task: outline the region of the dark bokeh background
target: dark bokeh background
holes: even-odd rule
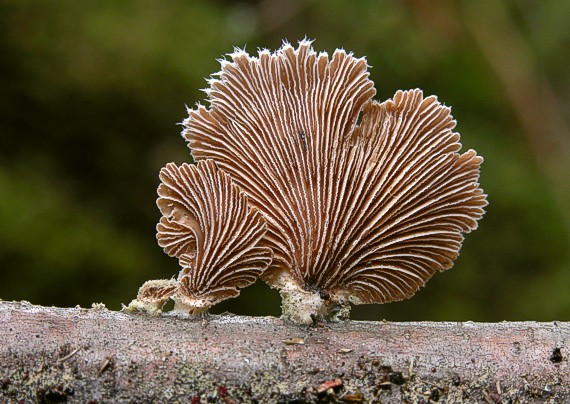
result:
[[[251,1],[3,1],[0,7],[0,299],[23,299],[46,305],[72,306],[103,302],[113,310],[130,301],[144,280],[173,276],[178,270],[176,260],[167,257],[156,244],[154,227],[159,215],[155,203],[159,169],[168,162],[190,161],[189,151],[179,135],[186,108],[203,99],[204,78],[219,70],[217,59],[238,45],[254,53],[259,47],[278,48],[284,38],[294,43],[305,36],[316,39],[315,48],[331,52],[339,46],[368,58],[379,99],[390,98],[395,90],[420,87],[452,107],[465,148],[474,148],[485,157],[481,181],[491,203],[478,231],[468,236],[453,270],[435,276],[415,297],[406,302],[357,307],[354,318],[404,320],[570,320],[570,72],[570,2],[566,0],[473,2],[469,1],[407,1],[273,0]],[[260,282],[215,310],[262,315],[279,313],[279,294]]]

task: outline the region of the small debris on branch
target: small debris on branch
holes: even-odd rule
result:
[[[314,388],[315,392],[320,395],[330,390],[334,390],[339,389],[343,386],[343,381],[339,378],[335,378],[337,379],[326,381],[319,385]]]
[[[294,338],[286,339],[281,342],[285,343],[287,345],[303,345],[305,344],[305,340],[302,338],[296,337]]]
[[[551,362],[556,364],[562,362],[563,359],[562,352],[561,348],[555,348],[552,353],[550,358]]]

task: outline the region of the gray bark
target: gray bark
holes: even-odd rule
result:
[[[154,317],[109,311],[103,307],[66,309],[36,306],[23,302],[0,302],[0,402],[168,402],[266,403],[341,402],[570,402],[570,367],[567,356],[570,339],[570,323],[505,322],[501,323],[435,323],[427,322],[407,323],[347,321],[310,327],[292,325],[273,317],[214,316],[201,320],[185,320],[166,316]]]

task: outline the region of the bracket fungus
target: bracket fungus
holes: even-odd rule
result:
[[[295,48],[286,42],[277,52],[261,50],[256,58],[238,49],[221,63],[221,71],[209,81],[208,97],[209,107],[201,106],[189,111],[183,134],[196,161],[213,160],[249,195],[249,203],[263,214],[268,223],[267,244],[273,251],[273,260],[261,278],[282,292],[284,317],[297,322],[310,323],[316,318],[327,319],[343,318],[348,315],[350,304],[384,303],[409,298],[437,272],[450,268],[458,255],[464,234],[475,229],[488,201],[477,181],[482,160],[472,149],[460,154],[460,135],[453,131],[456,123],[450,113],[434,96],[425,97],[421,90],[399,91],[389,101],[373,101],[376,91],[368,73],[366,60],[337,49],[332,56],[314,51],[310,41],[304,40]],[[158,239],[169,254],[177,254],[190,248],[195,241],[179,236],[181,229],[197,227],[179,218],[177,208],[183,204],[175,198],[166,198],[160,208],[168,218],[165,227],[173,226]],[[220,249],[207,252],[209,259],[227,260],[228,255],[218,256]],[[265,253],[259,262],[269,263],[269,252]],[[220,271],[213,271],[212,276],[220,276]],[[197,277],[205,283],[205,274]]]
[[[271,262],[273,253],[264,238],[267,230],[266,221],[257,209],[248,205],[248,197],[230,178],[226,173],[217,168],[214,160],[205,160],[195,165],[183,164],[179,167],[171,162],[161,170],[157,204],[163,216],[157,226],[158,243],[168,255],[178,258],[181,268],[177,279],[147,281],[140,289],[136,300],[129,305],[129,309],[157,312],[170,297],[175,301],[174,313],[193,316],[203,314],[213,305],[223,300],[239,295],[239,289],[254,283]]]

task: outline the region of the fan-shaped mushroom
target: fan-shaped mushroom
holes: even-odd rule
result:
[[[434,96],[424,97],[420,90],[398,91],[392,99],[382,103],[370,100],[376,92],[368,75],[366,61],[336,49],[331,58],[325,53],[315,53],[309,41],[302,41],[297,49],[286,43],[275,54],[263,49],[256,58],[242,51],[231,53],[231,61],[223,61],[221,70],[207,91],[209,107],[200,106],[189,112],[183,133],[196,160],[213,159],[250,197],[250,203],[262,212],[268,223],[268,239],[275,255],[272,263],[262,277],[271,285],[280,288],[284,301],[284,316],[298,322],[309,322],[316,318],[346,317],[349,304],[382,303],[409,298],[437,272],[450,268],[458,254],[464,233],[475,229],[487,202],[478,182],[481,159],[472,149],[459,155],[461,146],[449,108],[442,106]]]
[[[171,163],[161,170],[157,204],[163,216],[157,226],[157,240],[166,253],[178,258],[182,268],[177,280],[147,281],[140,289],[134,306],[153,309],[160,308],[170,297],[175,300],[175,311],[192,315],[202,314],[211,306],[222,300],[239,295],[238,289],[253,284],[271,262],[272,252],[264,238],[267,228],[264,218],[255,208],[248,206],[246,194],[233,183],[228,175],[217,168],[213,160],[200,161],[197,166],[184,164],[179,167]]]

